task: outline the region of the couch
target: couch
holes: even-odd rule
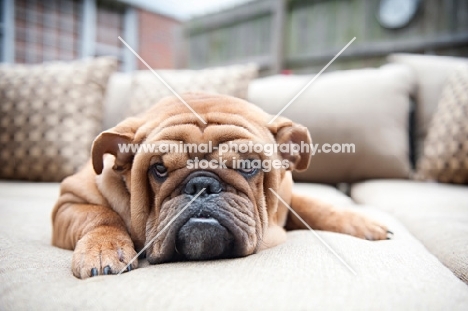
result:
[[[331,232],[317,232],[356,272],[355,276],[340,262],[307,230],[290,231],[284,244],[244,258],[199,262],[185,262],[151,265],[142,259],[137,270],[117,276],[102,276],[79,280],[72,275],[70,268],[72,252],[51,246],[51,211],[59,192],[59,184],[4,180],[0,181],[0,310],[107,310],[116,309],[199,310],[465,310],[468,303],[468,186],[417,181],[410,178],[422,143],[445,80],[451,70],[464,59],[401,54],[391,56],[388,64],[378,69],[366,69],[326,74],[314,84],[285,111],[284,115],[309,127],[313,141],[321,143],[356,142],[356,152],[352,154],[318,154],[312,158],[311,170],[296,175],[295,191],[315,197],[344,209],[352,209],[386,224],[395,235],[391,240],[373,242]],[[275,114],[312,77],[281,75],[256,79],[249,84],[248,100]],[[111,127],[123,117],[131,87],[129,74],[115,73],[109,81],[106,96],[103,129]]]

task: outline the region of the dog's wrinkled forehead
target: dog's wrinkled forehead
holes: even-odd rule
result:
[[[134,152],[124,152],[119,148],[123,144],[143,144],[172,143],[177,142],[195,144],[202,144],[208,142],[214,147],[226,142],[243,140],[252,142],[286,144],[310,143],[310,135],[305,127],[295,124],[288,119],[281,117],[275,118],[274,122],[270,122],[273,117],[258,107],[241,99],[229,96],[200,93],[189,93],[182,95],[182,99],[175,97],[167,97],[161,100],[146,112],[138,116],[126,119],[114,127],[100,134],[93,143],[92,154],[93,166],[97,174],[102,173],[102,156],[106,153],[112,154],[116,157],[115,168],[121,171],[131,168],[133,159],[140,156]],[[279,156],[291,163],[288,169],[305,169],[309,161],[309,154],[291,155],[281,153]],[[191,156],[203,156],[199,153]]]
[[[264,139],[271,138],[270,133],[266,126],[268,121],[268,114],[252,104],[240,99],[221,95],[191,94],[184,97],[185,103],[191,107],[196,113],[191,112],[182,101],[177,98],[166,98],[160,101],[144,115],[145,122],[138,131],[137,136],[142,136],[151,141],[160,140],[170,140],[187,141],[192,140],[193,144],[209,140],[216,144],[220,142],[237,139],[251,139],[255,137]]]

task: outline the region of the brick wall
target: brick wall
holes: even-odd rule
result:
[[[171,18],[142,10],[138,10],[139,35],[138,42],[138,52],[142,58],[153,68],[158,69],[169,69],[178,67],[178,55],[177,51],[178,43],[177,31],[181,26],[181,22],[178,21]],[[145,65],[138,60],[138,69],[147,69]]]

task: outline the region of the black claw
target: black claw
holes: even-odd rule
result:
[[[132,266],[130,264],[127,269],[128,273],[129,272],[132,270]]]
[[[91,277],[97,276],[98,275],[98,271],[97,268],[92,268],[91,271]]]
[[[392,231],[387,230],[387,240],[389,240],[393,238],[394,234]]]
[[[103,270],[103,274],[106,275],[108,275],[112,273],[110,266],[105,266]]]

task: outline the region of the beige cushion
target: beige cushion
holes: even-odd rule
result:
[[[379,181],[370,181],[352,186],[351,196],[356,202],[371,205],[388,212],[394,215],[405,224],[409,231],[425,245],[427,249],[435,255],[461,279],[468,284],[468,187],[455,185],[417,182],[413,181],[400,181],[383,180]]]
[[[335,188],[328,185],[320,184],[303,183],[295,182],[294,185],[294,192],[300,195],[305,195],[313,197],[319,198],[323,201],[334,205],[339,207],[342,206],[353,206],[354,204],[353,200],[350,197],[339,191]]]
[[[117,66],[117,60],[105,57],[71,62],[56,62],[37,65],[0,65],[0,162],[0,178],[19,179],[38,181],[58,181],[78,170],[88,157],[92,142],[101,129],[103,113],[103,100],[108,78]]]
[[[410,174],[408,131],[409,95],[415,84],[410,69],[401,65],[388,65],[378,69],[367,69],[332,72],[323,74],[315,81],[285,110],[282,115],[308,127],[314,144],[355,144],[355,153],[316,153],[312,158],[310,167],[305,173],[295,174],[295,180],[328,183],[353,182],[371,178],[406,178]],[[274,76],[253,81],[250,86],[248,100],[275,115],[311,80],[313,76]]]
[[[433,116],[430,127],[424,143],[424,154],[418,159],[416,179],[420,180],[430,180],[449,183],[468,184],[468,64],[459,67],[450,75],[444,89],[436,111]]]
[[[245,65],[236,65],[224,67],[211,68],[200,70],[158,70],[157,73],[176,93],[181,94],[185,92],[196,91],[201,91],[229,95],[245,99],[247,96],[247,91],[250,81],[256,77],[258,73],[258,67],[252,63]],[[129,106],[126,112],[126,116],[136,115],[143,112],[152,106],[165,96],[174,96],[170,89],[151,71],[140,71],[132,73],[131,92]]]
[[[49,184],[9,183],[0,183],[0,258],[2,265],[0,272],[0,305],[7,310],[71,310],[249,310],[373,310],[391,308],[395,310],[433,309],[440,310],[465,310],[468,303],[468,288],[433,256],[392,217],[369,208],[362,208],[364,212],[387,224],[395,233],[395,240],[372,242],[334,233],[319,232],[320,236],[332,246],[357,272],[357,276],[351,274],[309,231],[297,231],[289,233],[287,242],[279,246],[245,258],[202,262],[173,263],[150,266],[143,259],[139,269],[119,276],[102,276],[84,280],[75,279],[70,270],[72,252],[50,246],[51,225],[50,220],[51,208],[58,194],[58,185]],[[341,200],[342,195],[330,188],[301,185],[302,191],[319,194],[324,191],[329,200]]]
[[[411,67],[415,73],[417,85],[416,98],[416,132],[417,140],[416,144],[418,157],[422,153],[423,147],[423,142],[426,136],[428,129],[442,92],[446,80],[451,72],[461,65],[468,64],[468,59],[464,58],[411,54],[393,54],[388,57],[389,62],[403,64]]]
[[[103,125],[102,130],[106,130],[116,125],[125,118],[125,113],[128,109],[129,101],[130,100],[131,84],[132,77],[130,73],[115,72],[110,78],[108,84],[104,102],[104,112]]]

